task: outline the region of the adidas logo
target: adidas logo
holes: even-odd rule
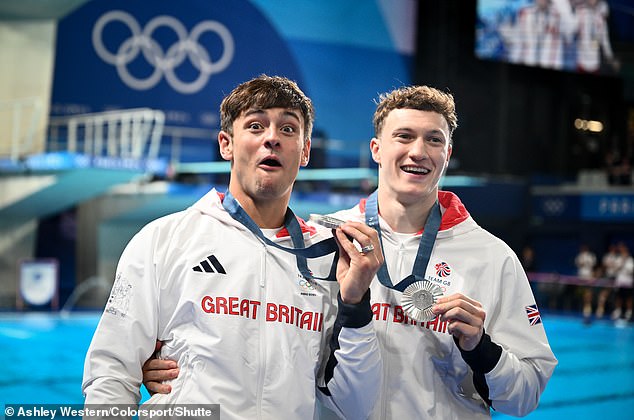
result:
[[[224,268],[217,259],[214,255],[209,255],[207,259],[200,262],[199,265],[192,267],[193,271],[200,272],[212,273],[216,272],[222,274],[227,274]]]

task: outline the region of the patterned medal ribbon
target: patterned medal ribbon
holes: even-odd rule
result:
[[[269,245],[292,254],[296,256],[297,268],[305,279],[336,280],[335,276],[338,248],[334,238],[330,238],[319,242],[307,248],[305,246],[303,235],[297,218],[290,208],[287,208],[285,216],[284,225],[290,235],[294,248],[290,248],[284,247],[272,241],[263,234],[260,228],[246,212],[228,190],[227,191],[222,201],[223,207],[232,217],[243,225],[264,242]],[[324,278],[315,277],[308,268],[307,262],[307,258],[317,258],[330,254],[336,253],[335,258],[328,277]]]
[[[412,273],[397,284],[393,284],[389,275],[386,264],[382,265],[377,274],[379,281],[385,286],[403,293],[402,300],[403,309],[407,312],[410,317],[419,321],[428,321],[434,319],[435,315],[431,311],[432,306],[436,303],[438,297],[442,296],[442,289],[436,284],[424,279],[425,272],[429,262],[442,217],[437,200],[432,207],[424,228],[423,234],[420,240],[413,268]],[[372,193],[367,199],[365,215],[366,223],[377,231],[379,239],[382,246],[382,239],[378,211],[378,190]]]

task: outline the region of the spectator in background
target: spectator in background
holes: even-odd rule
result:
[[[522,250],[521,257],[521,262],[524,269],[527,273],[534,272],[536,268],[535,254],[534,250],[530,245],[526,245]]]
[[[594,271],[597,260],[596,256],[589,248],[587,244],[581,244],[580,250],[575,259],[575,265],[577,268],[577,276],[582,282],[590,284],[587,286],[583,286],[581,289],[583,301],[583,312],[584,322],[589,322],[592,314],[592,288],[591,283],[593,283],[595,279],[594,275]]]
[[[620,63],[614,56],[609,37],[609,33],[607,19],[609,12],[608,6],[606,2],[602,0],[587,0],[579,6],[575,13],[577,22],[577,47],[576,52],[577,60],[577,70],[583,72],[592,73],[596,73],[600,71],[602,66],[602,56],[605,59],[604,64],[608,65],[610,70],[617,72],[620,67]]]
[[[631,185],[632,181],[632,173],[631,160],[629,156],[622,156],[621,153],[616,150],[609,150],[605,156],[605,166],[608,178],[608,183],[611,185]]]
[[[533,283],[532,281],[531,274],[535,272],[537,268],[536,265],[536,260],[534,248],[527,244],[522,249],[520,256],[520,261],[524,270],[525,271],[533,289],[537,303],[547,302],[550,309],[556,308],[557,302],[557,289],[559,285],[547,282],[543,282]]]
[[[634,281],[634,260],[627,245],[623,242],[619,242],[617,246],[619,254],[618,259],[618,270],[615,281],[616,290],[615,307],[612,316],[612,320],[619,320],[622,315],[627,322],[632,320]]]
[[[632,173],[631,158],[628,156],[622,158],[620,165],[620,169],[619,176],[617,183],[619,185],[632,185]]]
[[[601,267],[602,276],[605,277],[609,284],[605,287],[600,288],[598,292],[597,305],[595,314],[597,319],[601,319],[605,313],[605,305],[610,294],[611,288],[613,287],[619,267],[619,255],[616,243],[613,243],[608,246],[608,251],[602,256]]]
[[[605,154],[604,159],[605,169],[607,176],[609,185],[614,185],[618,183],[619,168],[619,163],[618,154],[615,150],[609,149]]]

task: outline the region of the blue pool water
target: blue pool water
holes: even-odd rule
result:
[[[583,325],[579,318],[554,315],[546,315],[544,319],[551,347],[559,360],[559,364],[542,397],[540,407],[525,418],[532,419],[634,419],[634,329],[631,325],[619,328],[608,322],[597,322],[589,326]],[[72,314],[68,316],[40,313],[0,314],[0,353],[3,357],[3,372],[0,376],[0,395],[3,404],[81,404],[83,400],[81,393],[81,385],[84,357],[100,314]],[[493,419],[511,418],[494,412]]]

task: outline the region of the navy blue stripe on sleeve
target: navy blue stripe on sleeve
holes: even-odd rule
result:
[[[356,304],[347,304],[343,302],[340,293],[337,294],[338,306],[337,316],[334,324],[332,336],[330,342],[330,356],[327,363],[325,373],[325,387],[318,387],[322,392],[330,397],[331,394],[327,387],[328,382],[333,378],[335,368],[338,362],[334,352],[340,348],[338,337],[343,327],[350,328],[359,328],[364,326],[371,322],[373,316],[370,304],[370,289],[364,295],[361,301]]]
[[[458,344],[458,340],[454,337],[456,343],[464,361],[467,363],[474,373],[473,378],[474,386],[482,398],[491,406],[491,401],[489,398],[489,389],[485,378],[485,374],[491,371],[497,365],[502,353],[502,347],[493,342],[488,334],[483,333],[481,340],[473,350],[469,351],[462,350]]]

